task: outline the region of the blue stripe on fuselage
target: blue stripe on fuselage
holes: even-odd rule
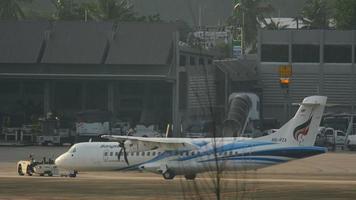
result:
[[[271,145],[276,143],[266,142],[233,142],[222,146],[210,149],[207,150],[194,155],[182,157],[183,158],[178,158],[177,161],[184,161],[212,154],[217,154],[222,153],[226,151],[230,151],[235,150],[249,148],[260,146]]]

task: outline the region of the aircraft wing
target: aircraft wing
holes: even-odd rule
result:
[[[195,150],[199,148],[199,146],[194,145],[194,144],[187,141],[187,139],[183,138],[155,138],[141,137],[127,136],[107,135],[103,135],[102,138],[104,138],[108,139],[112,141],[125,142],[125,147],[129,149],[134,152],[137,151],[144,151],[157,149],[161,149],[169,151],[178,150]]]

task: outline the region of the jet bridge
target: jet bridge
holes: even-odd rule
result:
[[[259,99],[257,95],[250,93],[232,93],[229,98],[227,115],[226,119],[223,124],[223,133],[225,137],[238,137],[244,135],[246,129],[249,122],[255,120],[259,120],[259,109],[258,111],[259,103]]]

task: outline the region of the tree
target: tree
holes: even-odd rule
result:
[[[262,0],[241,0],[235,7],[235,20],[230,20],[236,22],[242,29],[242,33],[244,36],[244,43],[251,48],[251,52],[255,52],[257,49],[256,44],[257,32],[260,27],[260,23],[265,17],[265,15],[271,14],[274,10],[271,4],[267,3]]]
[[[158,22],[162,21],[159,14],[155,14],[146,16],[139,16],[133,9],[133,5],[127,0],[97,0],[97,9],[96,11],[97,15],[97,19],[107,21],[105,20],[110,20],[115,22],[130,21],[139,21],[154,22]]]
[[[77,3],[73,0],[52,0],[52,2],[56,9],[56,11],[53,17],[56,20],[77,20],[84,19],[85,16],[84,16],[82,12],[80,12],[80,7],[78,3]]]
[[[323,0],[308,0],[302,10],[302,18],[301,18],[305,26],[309,29],[325,29],[329,28],[329,23],[331,16],[331,11],[329,3],[327,3],[331,1]]]
[[[7,20],[12,20],[25,19],[25,15],[23,10],[21,6],[21,3],[28,2],[32,2],[32,0],[1,0],[0,3],[0,19]]]
[[[98,5],[98,13],[99,19],[104,20],[112,20],[116,22],[121,21],[136,21],[137,19],[136,13],[133,10],[133,6],[126,0],[120,0],[122,1],[114,0],[99,0],[97,1]]]
[[[356,29],[356,1],[354,0],[336,0],[334,4],[335,12],[335,16],[334,16],[336,23],[336,27],[339,29]]]

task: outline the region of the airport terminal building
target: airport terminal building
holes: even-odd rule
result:
[[[237,81],[243,83],[257,80],[257,73],[255,69],[248,76],[222,64],[215,64],[213,60],[218,59],[220,55],[214,52],[191,48],[179,42],[179,34],[175,24],[163,23],[124,23],[68,21],[0,21],[0,110],[1,116],[12,116],[11,126],[19,127],[51,112],[57,116],[73,121],[77,112],[85,110],[103,110],[111,112],[115,118],[133,123],[156,124],[163,126],[169,123],[181,124],[185,120],[209,118],[211,106],[218,117],[224,117],[225,106],[229,93],[238,89],[230,86]],[[237,79],[243,77],[242,81]]]
[[[314,95],[327,95],[329,107],[327,107],[326,112],[354,112],[354,106],[356,102],[356,86],[355,53],[356,31],[318,30],[261,30],[259,34],[258,51],[259,74],[263,89],[263,109],[264,117],[269,118],[276,118],[283,122],[285,118],[285,110],[284,105],[286,101],[288,104],[299,103],[305,96]],[[278,70],[280,65],[285,65],[289,63],[292,67],[292,75],[289,92],[289,97],[285,95],[279,84],[279,74]],[[293,106],[289,114],[291,115],[298,106]]]

